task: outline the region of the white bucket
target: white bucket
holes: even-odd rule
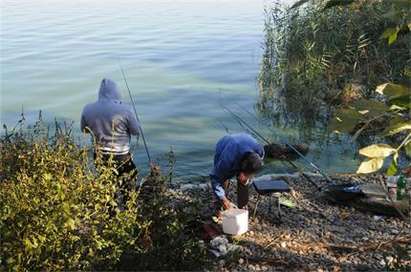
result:
[[[223,228],[223,232],[227,234],[236,235],[240,235],[248,231],[248,210],[240,209],[230,209],[223,212],[223,218],[222,222]]]

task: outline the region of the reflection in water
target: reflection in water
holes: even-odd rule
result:
[[[259,99],[257,103],[257,110],[264,116],[273,121],[273,126],[292,127],[298,127],[302,139],[307,140],[314,139],[326,133],[326,126],[330,112],[329,108],[324,102],[321,88],[315,88],[306,84],[305,88],[301,88],[301,81],[305,80],[297,73],[289,74],[288,67],[295,57],[289,57],[287,54],[294,51],[289,48],[288,39],[288,32],[291,27],[295,17],[288,17],[282,5],[275,4],[266,13],[265,27],[264,49],[259,77]],[[317,82],[321,82],[320,78]]]
[[[315,59],[305,65],[300,65],[298,53],[304,54],[307,50],[303,44],[297,44],[294,40],[290,42],[296,24],[300,23],[297,16],[287,16],[286,11],[282,5],[274,3],[272,7],[266,12],[264,34],[263,50],[260,71],[258,78],[259,96],[255,107],[259,118],[260,128],[267,130],[269,127],[271,138],[278,142],[303,142],[311,145],[311,151],[308,156],[328,170],[335,169],[339,171],[349,171],[355,167],[357,158],[355,146],[348,137],[331,135],[328,133],[327,126],[331,112],[326,95],[331,93],[330,90],[325,91],[323,81],[318,75],[323,74],[318,72],[325,67],[322,63],[317,63]],[[306,67],[306,70],[290,69],[291,66],[296,67]],[[288,56],[289,52],[298,52],[293,56]]]

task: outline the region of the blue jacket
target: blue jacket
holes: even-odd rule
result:
[[[226,196],[223,184],[225,180],[229,179],[237,175],[240,171],[240,163],[244,155],[249,152],[256,152],[263,160],[264,154],[263,146],[258,143],[257,140],[248,134],[244,133],[238,133],[225,136],[219,140],[216,146],[216,150],[214,160],[214,167],[210,175],[214,194],[220,199]]]

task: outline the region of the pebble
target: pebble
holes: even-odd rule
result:
[[[310,271],[333,271],[333,266],[337,263],[343,262],[344,270],[351,271],[357,271],[362,268],[380,270],[397,261],[393,255],[382,248],[377,252],[364,252],[359,256],[353,256],[344,259],[344,254],[336,254],[331,250],[316,245],[316,241],[339,245],[352,245],[365,244],[369,241],[374,242],[377,236],[382,240],[390,239],[395,235],[399,233],[399,229],[403,227],[410,229],[410,224],[397,218],[390,218],[366,214],[349,207],[345,208],[316,200],[312,196],[312,185],[305,186],[303,181],[295,181],[291,179],[291,183],[295,188],[295,194],[298,199],[299,207],[295,209],[284,210],[283,222],[276,226],[273,220],[278,218],[274,215],[263,215],[265,211],[261,209],[256,219],[250,218],[249,224],[250,230],[241,240],[245,241],[241,249],[241,256],[229,270],[236,269],[240,271],[271,271],[272,267],[258,263],[249,264],[244,256],[259,257],[266,255],[269,259],[282,260],[288,263],[285,267],[302,267]],[[342,213],[349,215],[342,220],[338,215]],[[340,179],[344,183],[352,180],[348,177]],[[360,178],[361,182],[369,182],[369,178]],[[280,265],[276,271],[282,271],[283,266]],[[286,249],[292,245],[292,252]],[[229,261],[225,260],[228,268]],[[231,197],[235,199],[235,193]]]
[[[394,259],[395,258],[391,256],[387,256],[386,259],[387,264],[390,265],[392,262],[393,264]]]
[[[392,229],[391,232],[392,234],[396,234],[395,235],[399,233],[399,230],[395,229]]]
[[[383,256],[380,254],[375,254],[375,258],[379,260],[383,259]]]

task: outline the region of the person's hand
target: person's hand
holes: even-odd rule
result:
[[[234,204],[229,201],[228,198],[224,197],[222,200],[222,203],[224,210],[228,210],[229,209],[234,208]]]
[[[254,176],[252,175],[248,175],[243,172],[240,172],[237,176],[237,180],[242,184],[244,185],[248,185],[249,184],[249,180]]]

